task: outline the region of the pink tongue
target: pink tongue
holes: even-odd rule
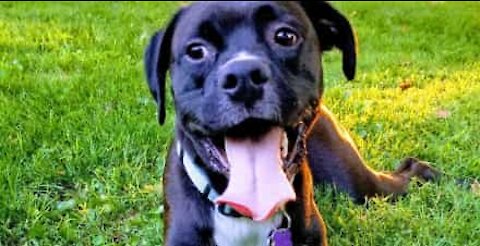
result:
[[[275,127],[259,139],[255,140],[249,138],[243,139],[226,138],[225,142],[225,146],[227,158],[230,165],[230,174],[228,186],[223,194],[215,202],[228,204],[240,213],[257,221],[266,220],[275,212],[277,208],[287,202],[296,199],[295,193],[285,174],[282,169],[280,146],[283,135],[283,130],[277,127]]]

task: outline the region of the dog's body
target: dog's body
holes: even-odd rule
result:
[[[354,75],[356,58],[353,32],[347,20],[327,3],[311,1],[307,2],[277,2],[201,3],[194,4],[179,11],[165,30],[155,34],[146,53],[146,66],[150,89],[159,106],[159,119],[162,124],[165,117],[165,80],[167,69],[171,71],[173,93],[177,112],[176,135],[168,155],[164,178],[166,215],[165,220],[165,245],[266,245],[270,242],[283,245],[327,245],[326,228],[313,200],[313,183],[331,183],[346,191],[357,201],[376,195],[405,194],[410,178],[415,176],[428,181],[439,174],[426,164],[412,158],[406,159],[397,171],[390,173],[375,172],[366,166],[349,136],[341,129],[325,106],[321,105],[322,86],[321,52],[337,47],[343,52],[343,68],[347,78],[352,79]],[[294,160],[294,172],[285,166],[289,159]],[[298,146],[306,148],[306,152],[296,150]]]

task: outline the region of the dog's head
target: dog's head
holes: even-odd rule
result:
[[[172,79],[172,90],[177,116],[177,125],[194,141],[195,149],[210,169],[218,171],[228,170],[229,185],[218,201],[225,202],[256,219],[264,219],[279,205],[296,197],[282,171],[282,159],[287,157],[296,136],[294,130],[303,119],[305,111],[318,101],[323,91],[321,60],[321,53],[337,46],[343,53],[343,71],[348,79],[354,79],[356,58],[354,36],[349,22],[328,3],[315,1],[285,2],[222,2],[196,3],[179,10],[165,29],[156,33],[146,51],[146,68],[149,87],[158,105],[158,118],[161,124],[165,121],[165,81],[168,70]],[[272,198],[252,200],[244,197],[259,195]],[[280,190],[271,196],[271,188]]]

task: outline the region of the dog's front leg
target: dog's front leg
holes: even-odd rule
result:
[[[309,162],[314,178],[317,183],[332,183],[341,189],[348,192],[358,202],[363,202],[366,197],[371,197],[379,195],[396,197],[406,193],[410,180],[414,177],[424,181],[431,181],[436,179],[440,176],[440,172],[436,170],[427,163],[413,158],[406,158],[395,172],[377,172],[366,165],[352,140],[348,134],[336,121],[333,116],[325,106],[322,106],[320,116],[309,137],[308,144],[308,152]]]

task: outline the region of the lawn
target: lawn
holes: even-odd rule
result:
[[[173,109],[170,105],[166,126],[159,127],[156,120],[156,110],[144,80],[142,58],[144,48],[151,34],[167,22],[179,5],[175,3],[88,2],[81,3],[1,2],[0,10],[0,245],[161,245],[163,207],[161,180],[165,151],[172,134]],[[368,163],[376,169],[392,170],[404,156],[415,156],[431,162],[446,174],[439,183],[411,187],[409,195],[394,203],[375,198],[365,206],[353,204],[345,195],[327,187],[316,190],[317,203],[326,221],[330,245],[480,245],[480,184],[474,181],[480,179],[480,6],[478,2],[419,2],[415,3],[339,2],[334,4],[349,17],[358,34],[359,54],[357,80],[346,82],[341,72],[340,52],[333,52],[325,56],[325,102],[350,132]]]

